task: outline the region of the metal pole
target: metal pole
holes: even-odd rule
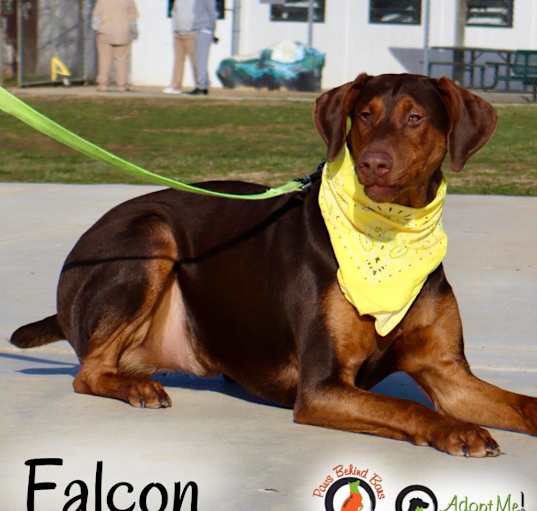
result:
[[[422,74],[428,76],[429,74],[429,63],[430,59],[429,50],[430,26],[430,0],[424,0],[424,13],[424,47],[423,70]]]
[[[85,85],[87,78],[86,51],[86,24],[85,26],[86,18],[86,0],[79,0],[79,23],[80,35],[79,42],[80,40],[81,64],[81,79]]]
[[[316,0],[309,0],[308,9],[308,45],[309,47],[313,47],[313,39],[314,17],[314,1]]]
[[[5,63],[4,62],[5,46],[6,42],[4,24],[4,19],[2,9],[3,2],[0,0],[0,86],[4,85],[3,84],[4,72]]]
[[[23,22],[24,6],[22,1],[18,1],[16,4],[17,8],[16,14],[17,18],[17,52],[18,56],[17,67],[17,83],[19,87],[22,87],[23,79],[24,54],[23,39]]]
[[[232,12],[232,31],[231,54],[236,55],[240,54],[240,46],[241,24],[241,13],[242,5],[241,0],[234,0]]]
[[[465,46],[465,35],[466,13],[467,4],[466,0],[457,0],[456,4],[455,23],[454,46],[461,48]],[[464,51],[455,49],[453,57],[454,64],[452,78],[462,84],[464,81]]]
[[[465,43],[465,34],[466,12],[466,0],[457,0],[456,4],[455,21],[455,29],[454,40],[455,46],[463,47]]]

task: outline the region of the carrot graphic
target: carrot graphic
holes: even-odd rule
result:
[[[360,482],[359,480],[354,482],[349,483],[350,494],[345,501],[342,506],[341,511],[361,511],[363,506],[362,497],[359,491]]]

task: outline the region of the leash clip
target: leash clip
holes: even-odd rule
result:
[[[326,162],[325,160],[322,160],[317,166],[314,172],[306,176],[295,179],[301,184],[301,188],[303,191],[309,189],[312,185],[321,175]]]

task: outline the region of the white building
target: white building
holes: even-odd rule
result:
[[[352,79],[362,70],[372,74],[391,72],[422,72],[424,33],[424,0],[315,0],[315,13],[317,21],[314,25],[313,46],[327,55],[322,86],[327,88]],[[221,86],[214,72],[221,60],[231,55],[233,8],[241,5],[239,22],[240,34],[239,55],[253,54],[284,40],[307,41],[307,0],[279,0],[280,5],[271,5],[265,0],[226,0],[219,3],[225,7],[223,19],[218,20],[217,32],[220,42],[211,48],[210,69],[213,86]],[[511,49],[537,49],[537,2],[533,0],[467,0],[466,26],[464,32],[465,46]],[[166,0],[137,0],[140,13],[140,36],[133,49],[132,68],[133,83],[140,85],[165,85],[169,82],[173,59],[171,23],[166,16]],[[430,0],[430,46],[454,46],[457,41],[456,28],[457,0]],[[191,83],[191,77],[187,72],[187,83]]]

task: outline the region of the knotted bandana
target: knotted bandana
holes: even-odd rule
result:
[[[437,268],[445,257],[447,249],[447,237],[442,225],[441,220],[447,185],[443,178],[434,200],[423,208],[413,208],[391,203],[378,203],[368,198],[357,177],[352,157],[346,145],[335,160],[326,164],[323,173],[319,196],[319,204],[339,267],[337,274],[339,285],[347,300],[354,305],[361,315],[375,316],[375,329],[382,336],[387,335],[403,318],[422,288],[429,274]]]

